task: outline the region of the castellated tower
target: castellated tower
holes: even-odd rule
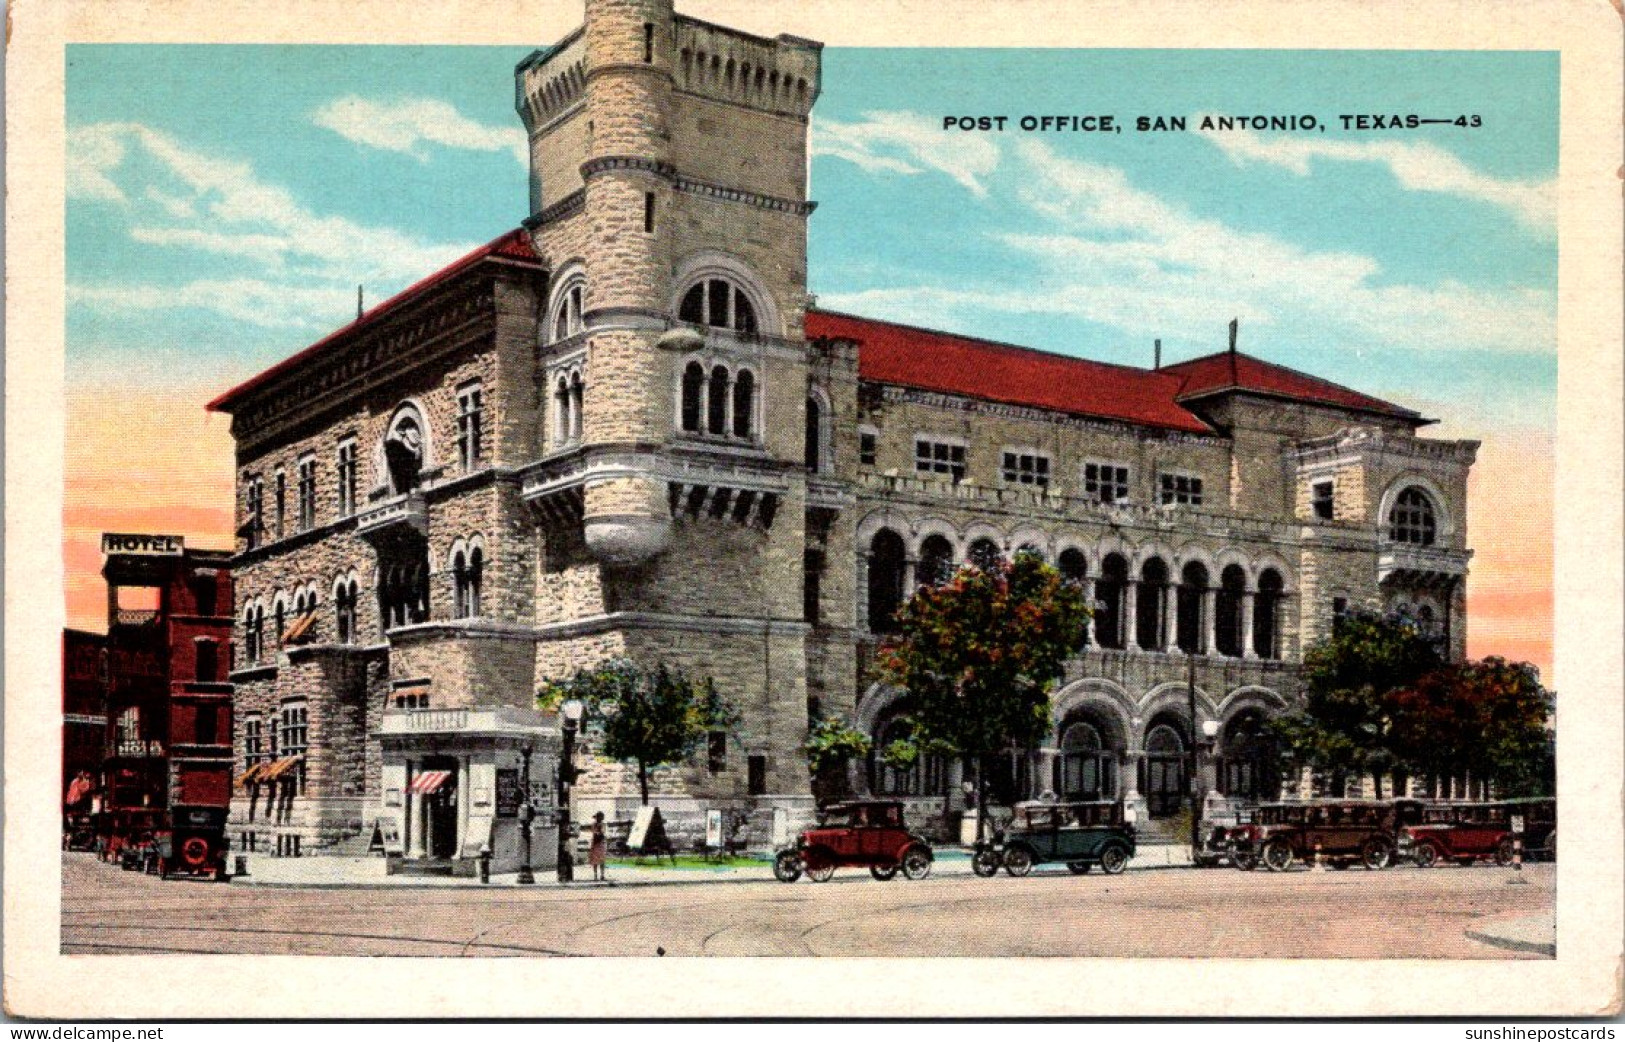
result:
[[[804,438],[810,352],[801,332],[806,299],[807,119],[818,90],[820,44],[788,37],[762,38],[675,15],[670,0],[587,0],[583,27],[516,69],[518,107],[531,138],[531,231],[536,250],[551,271],[541,346],[543,412],[537,465],[525,482],[525,496],[543,519],[537,583],[538,677],[557,676],[611,654],[672,663],[709,678],[744,712],[743,736],[670,783],[677,799],[806,795],[807,635],[801,587],[808,509]],[[607,775],[596,782],[607,797],[618,785]]]

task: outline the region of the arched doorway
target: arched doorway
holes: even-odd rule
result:
[[[1281,773],[1277,741],[1266,729],[1267,717],[1260,709],[1245,709],[1233,716],[1224,726],[1217,781],[1219,792],[1228,797],[1248,802],[1268,802],[1279,798]]]
[[[1060,753],[1055,765],[1054,791],[1064,799],[1075,800],[1113,799],[1118,795],[1116,753],[1107,747],[1103,737],[1106,731],[1099,722],[1085,715],[1076,715],[1061,730],[1059,743]]]
[[[886,754],[889,747],[898,742],[911,743],[913,738],[913,727],[907,716],[908,706],[906,702],[891,709],[875,728],[868,760],[869,791],[876,796],[935,797],[946,793],[946,764],[941,756],[920,751],[912,763],[902,764],[890,762]]]
[[[892,633],[898,628],[895,616],[903,601],[905,547],[902,538],[890,529],[881,529],[874,537],[871,543],[868,564],[868,626],[872,633]]]
[[[1186,745],[1182,729],[1170,718],[1164,717],[1154,721],[1146,736],[1143,780],[1140,788],[1147,802],[1149,815],[1154,818],[1167,817],[1178,813],[1186,803],[1188,787]]]

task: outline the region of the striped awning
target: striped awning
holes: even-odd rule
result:
[[[314,611],[308,611],[296,619],[285,634],[283,639],[285,644],[293,644],[301,642],[311,631],[316,616]]]
[[[258,782],[265,769],[271,764],[267,761],[262,761],[252,765],[243,772],[237,779],[239,786],[245,788]]]
[[[294,756],[280,759],[268,764],[256,779],[261,782],[267,782],[276,780],[294,768],[300,763],[302,757]]]
[[[447,782],[451,775],[451,771],[428,771],[416,776],[408,787],[408,792],[423,795],[431,794],[438,790]]]

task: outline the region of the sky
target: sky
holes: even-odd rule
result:
[[[812,127],[809,288],[822,306],[1115,362],[1149,366],[1155,338],[1167,363],[1223,349],[1230,319],[1240,319],[1240,349],[1418,409],[1443,421],[1425,434],[1484,441],[1470,486],[1469,653],[1532,660],[1551,679],[1553,446],[1556,398],[1557,57],[1549,53],[829,49]],[[520,222],[528,199],[523,132],[513,109],[512,68],[528,51],[503,47],[77,46],[68,48],[66,559],[69,625],[101,630],[106,612],[97,539],[103,530],[181,532],[195,545],[229,546],[234,480],[228,418],[203,412],[206,400],[354,317],[358,284],[370,305]],[[1199,130],[1202,115],[1315,117],[1311,130]],[[1021,130],[1022,116],[1113,115],[1121,133]],[[1342,114],[1477,119],[1382,130],[1343,129]],[[1006,116],[1005,130],[943,130],[947,116]],[[1187,117],[1186,132],[1137,132],[1138,117]]]

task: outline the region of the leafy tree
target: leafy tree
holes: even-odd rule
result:
[[[1343,618],[1332,636],[1308,648],[1302,664],[1306,698],[1301,708],[1276,719],[1271,726],[1298,762],[1336,773],[1371,774],[1376,777],[1406,763],[1409,749],[1394,732],[1394,693],[1410,688],[1443,665],[1440,644],[1404,617],[1357,613]]]
[[[941,585],[921,587],[899,613],[900,635],[879,657],[883,677],[908,691],[913,699],[914,746],[951,749],[976,760],[978,782],[984,781],[986,757],[1014,746],[1028,748],[1040,741],[1050,727],[1048,695],[1083,636],[1090,614],[1081,589],[1036,555],[1019,553],[1013,562],[1001,560],[984,569],[967,565]],[[986,798],[978,799],[978,830],[982,833]]]
[[[538,702],[550,709],[573,697],[584,704],[583,730],[599,741],[601,752],[612,760],[635,763],[642,805],[649,804],[648,778],[651,770],[685,761],[697,751],[712,731],[734,732],[739,724],[739,713],[721,696],[711,678],[696,682],[662,663],[651,671],[626,658],[612,658],[566,679],[544,683]]]
[[[1440,667],[1410,687],[1394,692],[1390,700],[1396,751],[1415,770],[1450,776],[1465,771],[1492,781],[1504,796],[1552,795],[1554,781],[1552,737],[1546,726],[1553,706],[1553,695],[1542,686],[1534,666],[1494,657]]]
[[[807,740],[804,746],[808,761],[809,771],[820,795],[847,792],[844,771],[847,762],[865,757],[871,748],[871,740],[842,717],[830,716],[810,719]]]

